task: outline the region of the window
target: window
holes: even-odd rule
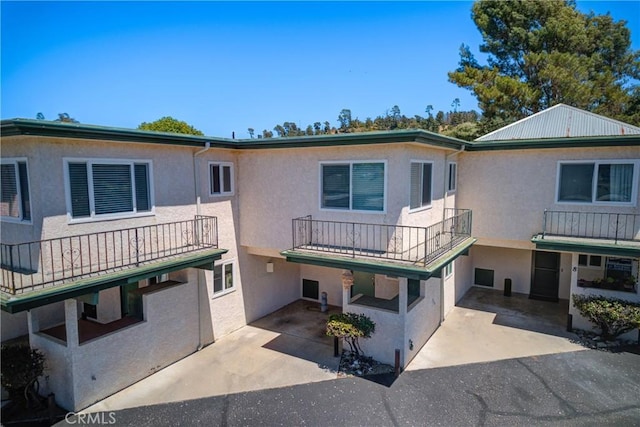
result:
[[[602,257],[597,255],[596,255],[579,254],[579,258],[578,263],[579,266],[592,267],[598,267],[598,268],[602,267]]]
[[[214,296],[225,294],[234,290],[233,262],[226,262],[214,266],[213,273],[214,282],[213,285],[213,292]]]
[[[151,162],[142,162],[103,160],[65,160],[68,181],[67,192],[68,211],[73,219],[127,216],[134,214],[151,212],[153,205],[150,176]]]
[[[335,209],[383,212],[385,207],[385,162],[353,162],[351,163],[341,163],[321,164],[321,207],[327,209]]]
[[[227,162],[209,163],[210,171],[210,195],[232,195],[234,191],[233,186],[233,164]]]
[[[4,219],[19,221],[31,221],[31,216],[30,197],[27,164],[26,160],[18,159],[3,159],[0,168],[0,216]]]
[[[457,164],[455,163],[449,163],[448,168],[448,178],[447,191],[452,192],[456,191],[457,181]]]
[[[637,190],[637,161],[598,161],[594,162],[568,162],[559,164],[557,202],[582,203],[623,204],[633,204]]]
[[[433,165],[429,162],[411,162],[411,166],[410,171],[411,175],[410,192],[410,209],[417,209],[430,206],[432,201],[432,173]]]
[[[453,262],[451,262],[444,267],[444,277],[446,278],[452,275],[453,271]]]

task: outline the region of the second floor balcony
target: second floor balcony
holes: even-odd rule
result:
[[[332,256],[345,257],[367,261],[378,261],[396,264],[402,264],[414,267],[425,268],[438,262],[442,256],[471,239],[471,211],[462,209],[447,209],[444,221],[425,227],[316,220],[309,216],[293,219],[293,250]]]
[[[625,242],[629,243],[636,242],[640,243],[640,215],[636,214],[607,213],[587,212],[556,211],[545,210],[543,218],[543,229],[541,237],[552,236],[570,238],[595,239],[605,241],[610,241],[616,244]]]
[[[538,249],[545,250],[577,252],[623,257],[640,258],[640,215],[636,214],[596,212],[555,211],[544,210],[542,231],[533,237],[532,241]]]
[[[131,228],[121,229],[15,244],[0,243],[0,262],[1,276],[0,289],[4,294],[18,295],[40,290],[61,287],[88,279],[110,277],[119,272],[126,274],[130,269],[148,267],[172,261],[176,265],[190,257],[197,259],[196,255],[218,249],[217,217],[197,216],[193,219],[182,221]]]

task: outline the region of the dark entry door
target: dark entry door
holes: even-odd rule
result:
[[[360,294],[366,295],[374,297],[375,295],[375,275],[371,273],[362,272],[354,271],[353,274],[354,282],[351,288],[351,297]]]
[[[533,279],[530,291],[530,298],[551,301],[558,301],[559,279],[560,253],[552,252],[534,251],[533,270]]]

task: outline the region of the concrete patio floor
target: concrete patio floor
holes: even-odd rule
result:
[[[333,339],[324,334],[329,314],[339,312],[339,308],[330,306],[328,313],[321,313],[318,303],[299,300],[224,337],[212,344],[117,393],[87,408],[85,412],[107,411],[228,394],[281,387],[327,380],[336,379],[339,365],[339,358],[334,357]]]
[[[568,309],[568,300],[561,300],[556,303],[529,299],[527,295],[515,294],[506,298],[501,291],[473,287],[448,314],[445,320],[406,368],[408,370],[415,370],[501,360],[540,355],[584,350],[586,348],[576,342],[577,338],[576,334],[566,331],[566,324]]]
[[[337,379],[339,358],[333,357],[333,340],[324,334],[328,314],[341,311],[339,307],[330,307],[329,313],[321,313],[318,303],[299,300],[220,339],[214,343],[125,389],[87,408],[85,412],[106,411],[272,388]],[[575,335],[565,331],[566,326],[567,302],[553,303],[530,300],[524,295],[503,296],[501,292],[489,289],[472,288],[449,314],[446,319],[409,365],[407,371],[507,359],[529,356],[583,350],[581,345],[571,342]]]

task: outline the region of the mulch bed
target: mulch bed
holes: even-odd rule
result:
[[[338,375],[342,377],[355,376],[363,377],[373,375],[394,373],[394,367],[390,365],[381,363],[370,357],[359,355],[343,349],[341,357]]]

